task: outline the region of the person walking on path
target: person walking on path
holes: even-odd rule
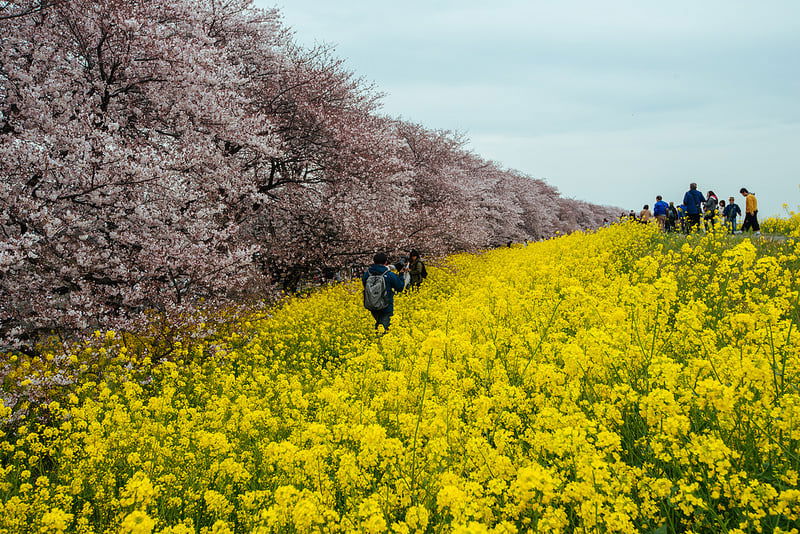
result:
[[[656,198],[656,202],[653,207],[653,214],[659,225],[661,230],[664,231],[667,229],[667,218],[669,205],[664,201],[662,200],[662,196],[658,195]]]
[[[639,217],[639,221],[643,223],[649,223],[653,216],[649,208],[649,205],[644,205],[642,210],[640,212]]]
[[[741,209],[735,202],[735,197],[729,197],[728,202],[723,211],[723,218],[728,229],[730,230],[731,234],[735,234],[737,231],[737,217],[741,215]]]
[[[713,191],[708,191],[705,202],[703,206],[704,216],[704,224],[706,231],[713,229],[718,212],[718,198]]]
[[[749,192],[746,188],[740,188],[740,193],[746,198],[745,205],[745,215],[744,222],[741,228],[742,232],[752,229],[756,235],[761,235],[759,223],[757,219],[757,200],[754,194]]]
[[[706,200],[701,192],[697,190],[697,183],[690,183],[690,189],[684,194],[683,205],[685,206],[686,214],[688,221],[688,230],[691,231],[692,229],[697,230],[700,224],[701,211],[701,207],[706,201]]]
[[[680,204],[676,209],[681,232],[688,235],[689,230],[687,213],[686,212],[686,207],[684,204]]]
[[[412,288],[419,288],[423,281],[427,276],[426,266],[420,257],[420,253],[416,250],[411,250],[409,256],[407,267],[408,272],[410,275],[410,281],[409,286]]]
[[[674,232],[676,229],[677,222],[679,218],[678,210],[672,201],[669,204],[667,211],[666,226],[666,231],[670,232]]]
[[[388,268],[388,256],[384,253],[376,253],[373,259],[373,264],[362,274],[362,282],[364,289],[364,305],[371,313],[375,321],[375,332],[379,332],[379,326],[383,325],[384,333],[388,332],[394,308],[394,294],[401,292],[404,288],[404,281]]]

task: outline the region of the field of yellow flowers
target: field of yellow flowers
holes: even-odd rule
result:
[[[244,318],[201,340],[174,344],[168,357],[150,359],[130,337],[108,332],[67,354],[49,353],[40,359],[8,355],[5,408],[0,405],[0,532],[158,533],[299,532],[797,532],[800,527],[800,333],[800,244],[791,239],[780,241],[702,236],[664,237],[652,227],[631,223],[513,248],[451,258],[415,293],[398,297],[392,332],[378,339],[361,304],[359,283],[332,287],[286,303],[266,316]],[[35,400],[24,395],[26,388],[40,391]]]
[[[800,237],[800,213],[788,210],[788,205],[783,205],[787,212],[785,217],[771,217],[766,219],[761,226],[765,232],[775,233],[785,235],[792,236],[796,238]]]

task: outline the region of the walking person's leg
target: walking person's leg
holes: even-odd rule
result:
[[[752,214],[748,213],[746,213],[744,219],[743,225],[742,226],[740,231],[745,232],[751,229],[752,225]]]
[[[758,234],[760,234],[760,225],[757,218],[757,209],[753,214],[752,226],[753,226],[754,231]]]
[[[689,224],[689,231],[700,231],[700,222],[701,216],[698,212],[698,214],[688,214]]]
[[[381,314],[379,322],[384,328],[384,333],[389,331],[390,324],[392,314],[388,311]]]

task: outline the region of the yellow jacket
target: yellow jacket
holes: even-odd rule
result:
[[[754,194],[751,193],[747,195],[746,200],[745,212],[751,214],[757,212],[757,200]]]

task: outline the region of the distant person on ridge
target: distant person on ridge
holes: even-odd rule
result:
[[[732,235],[737,233],[737,217],[741,215],[741,209],[735,202],[735,197],[729,197],[728,202],[723,211],[723,218]]]
[[[649,205],[644,205],[639,215],[639,218],[640,222],[645,223],[649,223],[653,216],[649,208]]]
[[[666,224],[666,231],[670,232],[674,232],[679,218],[679,214],[677,209],[672,201],[669,204],[667,211]]]
[[[680,204],[676,209],[677,214],[681,232],[688,235],[689,230],[688,223],[688,219],[686,211],[686,207],[684,204]]]
[[[371,313],[375,321],[375,330],[377,334],[380,325],[384,326],[384,333],[388,332],[393,311],[394,294],[400,292],[404,289],[404,281],[388,268],[388,256],[384,253],[377,253],[373,259],[373,264],[362,274],[362,282],[364,289],[364,305]]]
[[[653,214],[659,225],[662,231],[666,230],[668,210],[669,206],[666,202],[662,200],[662,196],[658,195],[656,198],[656,202],[653,207]]]
[[[701,213],[701,207],[706,201],[706,200],[701,192],[697,190],[697,183],[690,183],[690,189],[684,194],[683,205],[685,206],[686,216],[688,220],[688,231],[699,229]]]
[[[740,193],[746,198],[745,209],[745,215],[744,222],[741,228],[742,232],[752,229],[755,233],[755,235],[761,235],[759,223],[757,219],[757,200],[754,194],[749,192],[746,188],[740,188]]]
[[[706,197],[706,200],[703,207],[704,215],[704,223],[706,231],[713,229],[718,212],[718,198],[713,191],[709,190]]]

